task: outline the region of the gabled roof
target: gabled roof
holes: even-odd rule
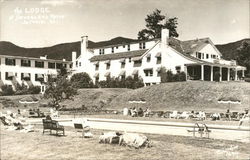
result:
[[[107,54],[94,56],[91,58],[90,59],[91,62],[96,61],[112,60],[126,58],[137,57],[142,55],[146,52],[147,52],[148,49],[143,49],[145,50],[139,50],[133,51],[123,52],[111,54]]]

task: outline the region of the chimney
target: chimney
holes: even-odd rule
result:
[[[76,68],[76,52],[74,50],[72,53],[72,64],[73,62],[72,68]]]
[[[81,42],[81,55],[85,54],[87,52],[88,42],[88,36],[82,36],[81,39],[82,39]]]
[[[166,29],[162,29],[161,34],[161,38],[162,46],[167,46],[168,45],[169,31],[169,30],[165,28]]]

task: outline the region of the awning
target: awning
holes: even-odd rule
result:
[[[103,63],[108,64],[110,63],[110,60],[108,60]]]
[[[156,70],[158,73],[160,71],[162,67],[158,67]]]
[[[106,72],[104,76],[106,77],[110,75],[110,72],[107,72],[107,74]]]
[[[144,68],[144,70],[152,70],[154,68]]]
[[[125,58],[124,58],[119,61],[122,63],[124,63],[125,62]]]
[[[95,73],[94,77],[99,77],[99,73]]]
[[[30,74],[28,73],[24,73],[23,76],[23,78],[29,78],[30,76]]]
[[[99,64],[99,61],[96,61],[92,64],[96,65]]]
[[[147,54],[146,57],[146,58],[151,57],[151,54]]]
[[[8,72],[8,77],[13,77],[14,75],[14,73],[12,72]]]
[[[159,52],[154,56],[157,57],[161,57],[161,52]]]
[[[137,61],[141,60],[141,57],[136,57],[132,58],[132,61]]]
[[[44,78],[43,74],[37,74],[37,78]]]
[[[138,70],[134,70],[132,74],[133,75],[134,75],[138,74]]]
[[[126,72],[125,71],[121,71],[119,75],[120,76],[124,76]]]

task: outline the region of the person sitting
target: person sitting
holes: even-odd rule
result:
[[[219,113],[215,113],[210,116],[211,117],[213,121],[218,120],[220,120],[220,116],[221,117]]]
[[[138,112],[138,116],[141,117],[143,117],[143,112],[142,108],[139,108]]]
[[[136,117],[137,115],[137,111],[135,107],[134,106],[131,112],[131,115],[132,117]]]
[[[52,120],[52,119],[50,115],[47,115],[45,119],[48,120]]]
[[[144,112],[144,117],[149,117],[149,115],[151,111],[148,107],[147,107],[145,111]]]
[[[231,114],[229,109],[228,108],[225,114],[226,118],[231,121]]]
[[[250,119],[249,113],[248,110],[245,110],[245,112],[243,116],[240,120],[239,123],[239,128],[243,123],[245,121],[249,121]]]

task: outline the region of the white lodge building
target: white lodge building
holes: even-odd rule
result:
[[[221,54],[209,38],[182,41],[169,37],[169,33],[168,29],[163,29],[161,39],[156,39],[145,41],[136,40],[129,43],[107,44],[99,42],[98,45],[88,45],[88,36],[82,36],[80,57],[76,58],[76,52],[72,53],[73,68],[73,73],[86,72],[90,75],[94,82],[98,81],[105,80],[107,76],[114,77],[125,77],[137,74],[142,78],[145,85],[157,84],[161,82],[159,71],[161,67],[165,67],[167,70],[171,70],[174,74],[183,71],[186,73],[188,80],[198,80],[215,81],[214,73],[219,72],[221,76],[219,81],[240,80],[239,72],[243,78],[246,67],[236,65],[236,61],[228,61],[221,58]],[[230,71],[234,69],[234,77],[230,76]]]
[[[20,84],[23,84],[29,87],[30,86],[40,86],[41,88],[41,93],[44,93],[45,89],[45,82],[47,82],[49,78],[55,78],[58,73],[57,70],[63,67],[70,69],[70,64],[73,62],[63,60],[59,60],[47,59],[47,56],[41,56],[40,58],[24,57],[18,56],[0,55],[0,86],[5,85],[11,85],[15,91],[17,83]]]
[[[146,41],[116,38],[109,41],[90,43],[87,36],[82,36],[81,47],[81,52],[78,58],[76,52],[72,52],[72,61],[49,59],[46,56],[38,58],[17,56],[0,55],[0,86],[5,84],[12,85],[14,89],[17,83],[29,86],[41,86],[41,92],[44,92],[46,83],[50,77],[54,77],[62,66],[69,70],[71,69],[73,74],[83,72],[88,73],[94,82],[104,80],[106,80],[107,76],[114,77],[124,77],[136,75],[136,74],[142,78],[145,85],[159,84],[161,80],[159,73],[161,67],[165,67],[166,69],[176,73],[184,71],[187,76],[187,80],[198,80],[215,81],[214,74],[216,72],[220,72],[220,81],[239,80],[242,76],[243,78],[246,67],[238,66],[235,61],[227,61],[222,59],[221,54],[216,48],[209,38],[191,40],[187,41],[181,41],[174,38],[169,38],[169,32],[167,29],[163,29],[161,39],[155,39]],[[231,70],[235,71],[233,77],[229,74]]]

